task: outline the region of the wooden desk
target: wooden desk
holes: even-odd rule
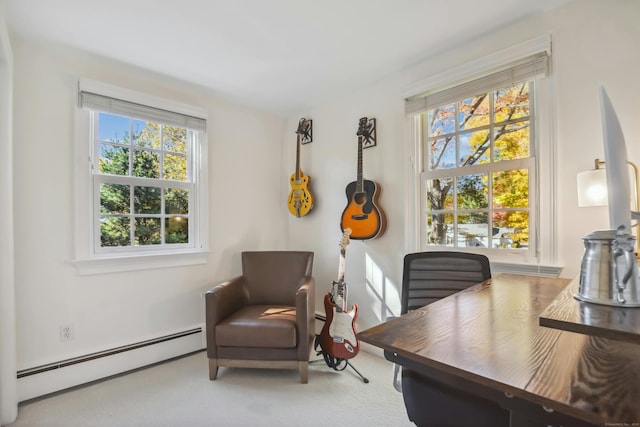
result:
[[[578,293],[579,285],[579,277],[572,281],[546,309],[540,314],[539,325],[555,328],[596,336],[621,340],[640,344],[640,308],[634,307],[613,306],[582,302],[573,297]]]
[[[495,401],[511,412],[512,426],[544,425],[583,426],[587,423],[604,426],[640,426],[640,345],[539,326],[538,317],[568,284],[570,280],[516,275],[501,275],[427,306],[359,333],[359,339],[383,349],[387,359],[413,369],[427,376]],[[536,424],[530,419],[536,419],[543,424]]]

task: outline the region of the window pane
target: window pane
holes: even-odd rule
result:
[[[188,219],[183,217],[173,217],[165,219],[165,235],[166,243],[170,244],[177,243],[189,243],[188,228]]]
[[[475,174],[463,176],[457,178],[457,199],[458,209],[477,209],[488,208],[488,174]]]
[[[489,239],[489,217],[487,212],[478,212],[474,213],[458,214],[458,247],[488,247]]]
[[[92,138],[92,152],[95,164],[91,171],[99,198],[95,197],[92,209],[95,230],[94,243],[97,254],[112,252],[114,247],[124,247],[117,252],[141,252],[146,254],[170,245],[172,250],[183,251],[181,246],[193,248],[199,236],[188,233],[198,232],[192,221],[198,215],[189,208],[197,201],[198,193],[194,178],[202,166],[191,162],[194,151],[193,143],[198,141],[199,132],[176,126],[169,126],[157,121],[123,116],[92,110],[89,116],[95,128]]]
[[[189,194],[188,190],[184,189],[167,189],[165,196],[165,214],[189,214]]]
[[[529,244],[529,213],[525,211],[519,211],[499,212],[494,212],[493,221],[494,226],[499,228],[499,233],[494,238],[494,246],[501,248],[527,248]]]
[[[503,126],[495,130],[494,155],[495,161],[515,159],[526,158],[530,157],[530,132],[529,121],[527,120]]]
[[[453,214],[429,214],[427,217],[427,245],[449,246],[454,246],[453,221]]]
[[[423,236],[427,245],[439,246],[499,248],[528,247],[529,191],[529,165],[524,169],[514,169],[527,164],[510,161],[531,158],[531,115],[534,107],[530,102],[529,90],[535,88],[530,81],[468,97],[456,102],[440,106],[421,114],[421,123],[423,127],[422,140],[425,191],[422,195],[422,206],[426,208],[426,231]]]
[[[455,137],[448,137],[446,138],[433,140],[430,147],[428,160],[429,170],[448,169],[456,167],[456,156]]]
[[[99,144],[98,151],[99,149],[99,163],[98,167],[99,171],[105,174],[118,175],[129,175],[129,149],[122,146],[116,146],[108,144]]]
[[[458,103],[459,113],[459,129],[470,129],[488,125],[490,121],[490,114],[489,97],[487,94],[484,94],[463,100]]]
[[[449,134],[455,131],[455,104],[449,104],[429,111],[428,116],[428,120],[429,122],[427,128],[429,131],[429,136],[433,137],[445,134]]]
[[[427,210],[431,211],[436,210],[453,209],[453,178],[441,178],[443,179],[427,180]]]
[[[163,134],[164,150],[179,153],[186,154],[186,149],[187,133],[186,129],[168,126],[163,126]]]
[[[146,150],[135,150],[133,164],[133,176],[137,177],[154,178],[160,178],[160,166],[158,153]]]
[[[504,88],[496,91],[495,96],[495,104],[494,108],[495,114],[495,118],[496,124],[507,120],[511,120],[529,116],[529,96],[528,89],[529,85],[525,82],[508,88]]]
[[[155,123],[138,120],[134,120],[133,124],[134,126],[134,145],[144,147],[159,149],[160,147],[160,125]]]
[[[100,210],[101,214],[127,214],[130,210],[130,189],[129,185],[109,184],[100,184],[100,202],[101,200]]]
[[[467,166],[476,164],[489,163],[489,146],[490,148],[489,134],[489,130],[480,130],[472,133],[464,133],[460,135],[460,153],[461,161],[460,166]]]
[[[161,189],[157,187],[148,187],[134,186],[134,213],[139,214],[143,213],[150,214],[161,214]]]
[[[160,218],[135,218],[135,246],[152,245],[161,244],[161,233]]]
[[[529,179],[528,169],[519,169],[515,170],[510,170],[493,173],[493,208],[524,208],[528,207],[529,188],[528,189]]]
[[[105,218],[101,218],[100,222],[101,244],[102,247],[109,247],[130,246],[130,222],[128,217],[107,217]]]
[[[164,179],[171,180],[181,181],[183,182],[187,181],[187,160],[185,156],[169,154],[164,154]]]
[[[98,133],[100,141],[128,144],[130,143],[130,118],[105,113],[99,113]]]

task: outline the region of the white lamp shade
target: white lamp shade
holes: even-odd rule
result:
[[[606,206],[608,203],[608,197],[606,173],[604,169],[596,169],[578,173],[577,177],[578,199],[578,204],[580,207],[601,206]]]

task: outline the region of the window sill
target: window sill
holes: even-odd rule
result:
[[[91,275],[143,270],[204,264],[207,262],[209,251],[193,251],[193,252],[134,255],[71,260],[71,263],[76,269],[79,275]]]
[[[552,265],[545,265],[529,263],[519,263],[494,261],[490,261],[492,274],[503,273],[529,275],[552,277],[558,277],[563,268],[562,266]]]

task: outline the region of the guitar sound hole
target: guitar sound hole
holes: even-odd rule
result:
[[[366,194],[367,193],[355,193],[353,197],[353,199],[355,203],[360,205],[365,203],[367,199]]]

